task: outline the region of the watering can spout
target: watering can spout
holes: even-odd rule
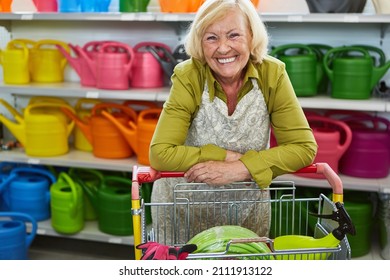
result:
[[[0,103],[4,105],[13,116],[15,118],[16,122],[14,122],[5,117],[4,115],[0,114],[0,120],[10,131],[17,140],[24,146],[26,145],[25,130],[25,123],[22,115],[18,112],[9,104],[4,100],[0,98]]]
[[[137,127],[133,120],[128,122],[128,127],[126,127],[121,123],[113,116],[109,113],[105,111],[102,111],[102,115],[113,123],[118,129],[122,134],[134,152],[137,154],[138,150],[137,139]]]
[[[374,88],[375,86],[379,81],[386,73],[389,70],[390,66],[390,60],[383,65],[379,67],[374,67],[373,70],[371,82],[371,88]]]
[[[65,50],[65,48],[64,47],[60,45],[56,45],[57,48],[68,61],[72,67],[80,77],[82,75],[81,70],[80,58],[79,53],[76,47],[70,44],[69,45],[69,46],[78,57],[76,58],[71,56],[69,52]]]
[[[90,125],[86,123],[80,119],[78,117],[76,114],[67,108],[63,107],[61,107],[61,109],[69,118],[73,120],[76,125],[81,131],[85,136],[89,143],[92,144],[92,138],[91,129]]]

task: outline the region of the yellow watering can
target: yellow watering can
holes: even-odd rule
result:
[[[57,48],[56,45],[61,45],[69,54],[70,49],[67,43],[61,41],[55,40],[46,39],[37,41],[31,51],[30,63],[31,69],[32,81],[36,82],[51,83],[62,82],[64,79],[64,69],[67,64],[67,60]]]
[[[77,117],[81,120],[85,122],[87,122],[89,117],[90,117],[92,109],[89,105],[95,105],[102,102],[101,101],[97,99],[83,98],[79,98],[75,106],[75,109]],[[85,135],[80,128],[76,125],[75,127],[74,134],[74,145],[76,149],[88,152],[92,152],[93,148],[93,147],[86,137]]]
[[[60,110],[56,111],[52,108],[60,108],[64,107],[74,112],[74,109],[70,106],[66,104],[44,103],[29,104],[24,110],[24,116],[21,114],[5,101],[0,98],[0,103],[12,114],[16,122],[11,121],[4,116],[0,114],[0,121],[4,124],[23,146],[27,155],[32,156],[37,156],[48,157],[61,155],[67,153],[69,149],[68,138],[74,127],[74,122],[70,120],[65,120],[65,115],[62,114]],[[43,110],[47,107],[47,111]]]
[[[9,84],[27,84],[30,82],[29,61],[29,51],[27,45],[22,41],[18,41],[14,40],[9,42],[6,49],[0,51],[0,63],[3,68],[3,75],[4,83]]]

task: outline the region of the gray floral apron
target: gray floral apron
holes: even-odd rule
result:
[[[205,184],[187,184],[184,178],[163,178],[154,182],[151,200],[153,204],[152,211],[153,228],[158,241],[167,244],[183,244],[197,233],[214,226],[230,224],[236,224],[251,229],[260,236],[268,236],[270,224],[270,214],[269,191],[260,189],[256,184],[247,184],[241,183],[222,186],[209,186]],[[226,103],[217,97],[211,102],[209,96],[208,88],[206,83],[202,97],[202,101],[198,112],[190,127],[185,144],[191,146],[202,146],[208,144],[214,144],[226,149],[244,154],[247,150],[263,150],[269,147],[270,128],[268,111],[262,94],[255,79],[252,79],[253,89],[240,100],[233,114],[229,117]]]

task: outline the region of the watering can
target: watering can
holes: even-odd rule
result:
[[[136,121],[137,117],[136,112],[132,109],[123,105],[114,103],[101,103],[95,105],[92,109],[90,117],[86,120],[80,120],[75,113],[63,107],[64,112],[71,118],[72,118],[83,133],[93,148],[93,155],[100,158],[109,158],[113,159],[122,158],[127,158],[133,156],[133,151],[121,132],[108,120],[101,114],[107,110],[116,109],[116,112],[112,112],[112,116],[119,122],[125,124],[131,120]]]
[[[151,52],[150,47],[164,48],[170,51],[170,49],[167,45],[157,42],[141,42],[134,46],[135,58],[132,68],[131,72],[132,74],[132,78],[130,82],[130,87],[141,88],[153,88],[162,87],[164,84],[164,73],[159,61],[155,57]]]
[[[315,52],[317,56],[317,80],[319,81],[318,86],[318,90],[317,88],[318,93],[327,93],[329,88],[329,84],[330,82],[325,72],[323,61],[325,53],[333,47],[327,45],[321,44],[309,44],[308,46],[312,48]]]
[[[88,105],[93,106],[97,104],[101,103],[101,101],[97,99],[83,98],[79,98],[75,106],[75,111],[78,118],[79,119],[83,121],[87,121],[87,120],[91,114],[91,112],[92,108],[89,108]],[[79,126],[76,125],[76,126],[74,130],[74,147],[79,150],[88,152],[92,152],[93,148],[91,144],[81,130]]]
[[[35,5],[38,12],[56,12],[58,11],[58,7],[57,0],[33,0],[34,4]]]
[[[351,145],[341,159],[340,164],[340,172],[346,175],[363,178],[383,178],[388,176],[390,167],[390,122],[388,119],[377,116],[364,115],[366,116],[350,116],[342,119],[346,124],[351,126],[353,135]]]
[[[53,108],[60,109],[58,108],[64,107],[73,112],[75,111],[72,107],[66,104],[52,103],[37,103],[28,105],[24,110],[24,116],[21,114],[5,101],[0,98],[0,103],[12,114],[16,121],[15,123],[4,116],[0,114],[0,121],[4,124],[23,146],[27,155],[34,156],[40,156],[45,157],[62,155],[68,152],[69,148],[68,142],[68,138],[71,133],[74,126],[74,122],[67,119],[65,120],[65,116],[58,110],[53,112]]]
[[[287,72],[289,76],[297,97],[302,97],[313,96],[317,94],[318,86],[320,82],[320,75],[318,75],[318,61],[316,53],[311,47],[303,44],[285,44],[287,45],[282,45],[275,48],[271,51],[271,55],[278,58],[285,63]]]
[[[344,122],[327,117],[311,114],[307,114],[306,117],[312,130],[318,146],[318,152],[313,162],[325,162],[337,173],[339,169],[339,161],[350,145],[352,140],[352,132],[349,126]],[[324,177],[319,174],[304,174],[298,173],[297,176],[307,177],[317,179],[323,179]]]
[[[30,215],[16,212],[0,212],[0,260],[24,260],[28,259],[28,250],[34,239],[36,235],[37,231],[37,222]],[[27,223],[31,224],[31,229],[27,230]],[[2,219],[7,218],[9,219]]]
[[[88,192],[96,192],[100,186],[103,180],[104,174],[95,169],[81,168],[71,168],[68,173],[71,178],[81,186],[83,190],[84,212],[84,219],[88,221],[97,220],[98,216],[97,217],[96,205],[93,205],[91,200],[87,193]]]
[[[0,50],[0,63],[3,68],[3,75],[4,83],[9,84],[28,84],[30,81],[29,56],[29,50],[27,45],[22,41],[19,42],[14,40],[9,42],[5,50]],[[19,47],[14,46],[18,43]]]
[[[147,12],[147,7],[150,1],[151,0],[135,0],[137,1],[131,0],[119,0],[119,11],[122,12]]]
[[[67,60],[62,54],[56,47],[56,45],[61,45],[69,54],[70,50],[68,45],[64,42],[57,40],[44,39],[46,40],[40,40],[36,42],[30,54],[30,63],[31,69],[32,81],[36,82],[47,83],[52,83],[63,82],[64,78],[64,69],[67,64]]]
[[[126,139],[129,144],[137,156],[138,163],[145,165],[150,165],[149,158],[149,148],[152,137],[160,115],[162,110],[161,108],[144,109],[138,114],[137,122],[129,121],[127,125],[119,122],[116,118],[107,112],[103,111],[102,114],[118,128]]]
[[[51,224],[54,230],[63,234],[76,234],[84,228],[84,216],[83,193],[81,186],[76,182],[65,172],[60,172],[57,181],[51,185],[50,191],[51,197]]]
[[[371,97],[371,92],[382,76],[384,76],[390,66],[390,60],[381,66],[375,66],[372,57],[367,49],[359,47],[346,47],[341,47],[333,48],[325,54],[324,61],[325,71],[331,82],[332,86],[331,96],[334,98],[349,99],[367,99]]]
[[[177,64],[177,62],[170,49],[166,47],[157,46],[151,46],[151,45],[147,47],[149,51],[155,58],[159,63],[165,74],[168,79],[172,76],[174,68]]]
[[[96,87],[102,89],[125,90],[129,88],[129,77],[131,77],[131,70],[134,59],[134,51],[129,45],[118,42],[107,42],[100,47],[94,59],[90,58],[84,50],[76,45],[76,47],[79,52],[88,65],[96,80]]]
[[[81,5],[80,7],[81,1],[82,0],[57,0],[58,2],[58,11],[60,12],[67,13],[71,13],[80,12],[81,10]]]
[[[125,236],[126,235],[133,235],[133,230],[131,212],[131,189],[132,181],[131,179],[117,176],[105,176],[101,185],[99,188],[94,188],[84,187],[85,192],[95,206],[98,214],[98,226],[101,231],[108,234]]]
[[[60,45],[56,45],[59,50],[66,58],[71,66],[76,72],[80,78],[80,82],[82,86],[92,87],[96,86],[96,80],[94,74],[88,65],[87,61],[83,57],[80,53],[80,47],[72,44],[67,44],[75,56],[72,56],[70,52],[69,52]],[[90,59],[95,60],[98,52],[99,47],[103,44],[110,41],[90,41],[83,46],[82,49],[85,53]]]
[[[37,221],[42,221],[48,219],[50,216],[50,185],[54,183],[56,180],[55,176],[50,172],[42,168],[26,167],[18,167],[13,169],[5,180],[0,183],[0,190],[3,189],[3,198],[9,211],[18,212],[28,214]]]

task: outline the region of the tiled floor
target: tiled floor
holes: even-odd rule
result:
[[[29,259],[34,260],[121,260],[134,259],[133,247],[129,245],[124,245],[110,244],[106,243],[72,239],[66,238],[43,236],[36,236],[29,250]]]

